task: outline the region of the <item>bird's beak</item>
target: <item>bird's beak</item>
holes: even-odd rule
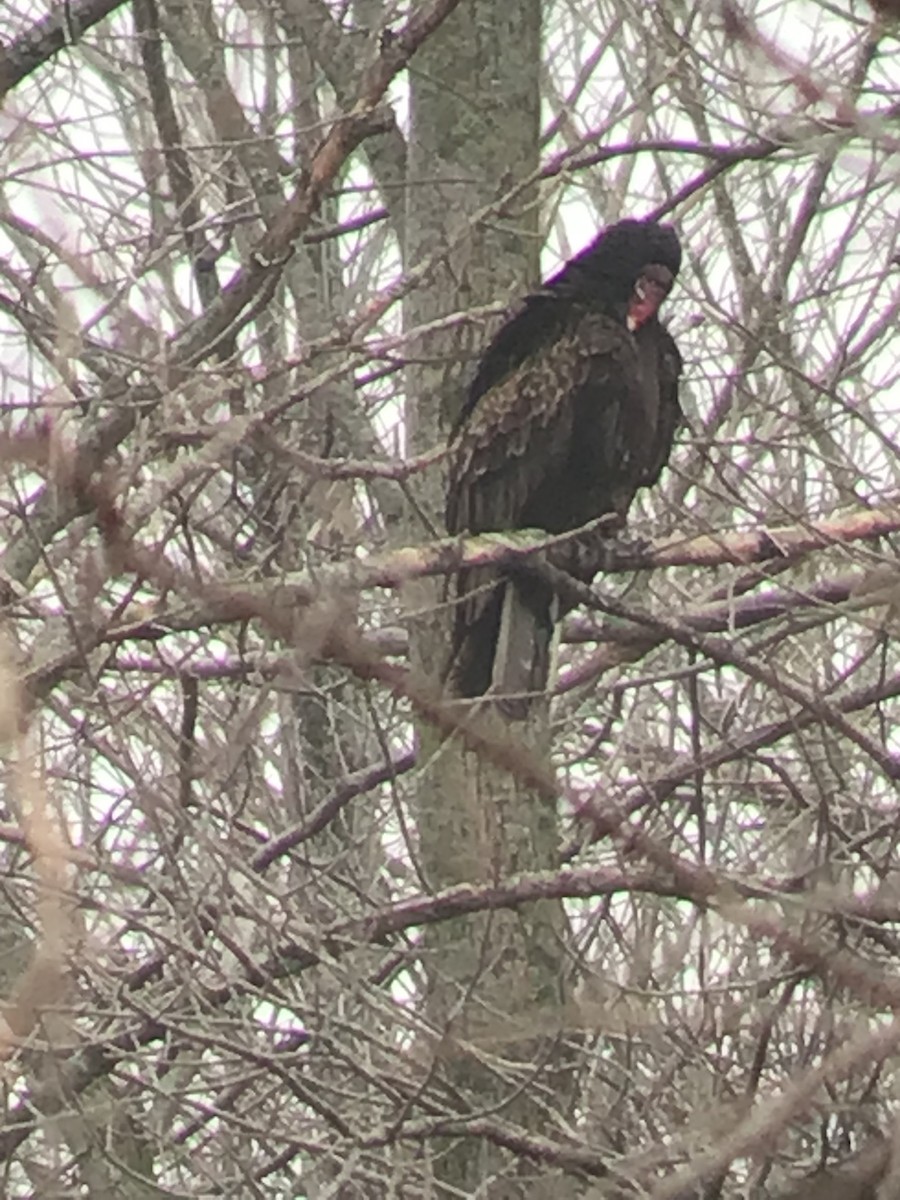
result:
[[[628,309],[626,323],[630,332],[634,332],[656,315],[671,286],[671,274],[665,270],[666,279],[661,275],[665,268],[657,267],[653,276],[647,273],[641,275],[636,281]],[[660,277],[655,277],[658,272]]]

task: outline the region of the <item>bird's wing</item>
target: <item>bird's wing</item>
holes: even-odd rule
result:
[[[451,450],[447,514],[449,532],[501,530],[516,527],[529,497],[565,453],[571,435],[572,417],[571,397],[588,367],[575,339],[565,333],[554,342],[536,346],[532,353],[480,396],[457,431]],[[488,361],[479,376],[491,365]]]
[[[449,533],[517,529],[530,499],[565,459],[571,438],[573,411],[571,400],[588,368],[575,340],[564,331],[552,341],[532,343],[528,353],[515,362],[508,337],[488,348],[451,445],[446,518]],[[480,696],[490,687],[502,616],[504,597],[501,574],[486,567],[460,571],[456,581],[457,600],[449,665],[457,695]],[[502,355],[499,362],[490,361],[494,352]],[[519,355],[528,342],[516,346]],[[494,380],[481,392],[486,380]]]
[[[546,346],[550,345],[563,335],[570,316],[571,305],[563,304],[546,289],[542,289],[525,297],[512,311],[496,332],[481,357],[464,401],[451,430],[451,442],[480,404],[482,397],[516,372]]]
[[[609,442],[597,467],[602,474],[607,461],[612,466],[615,446],[621,443],[622,410],[627,407],[627,389],[622,382],[632,371],[636,351],[631,337],[619,322],[599,314],[576,314],[568,329],[552,343],[540,346],[512,372],[480,397],[456,435],[451,449],[447,515],[449,532],[480,532],[521,527],[543,487],[563,470],[571,451],[577,413],[585,401],[591,405],[598,427],[609,428]],[[533,524],[553,530],[555,522],[542,522],[537,513]]]
[[[583,366],[566,401],[572,415],[568,450],[563,470],[556,469],[541,488],[531,494],[522,523],[560,532],[577,528],[608,513],[624,518],[645,470],[646,461],[655,440],[656,406],[648,407],[645,382],[640,345],[624,324],[604,314],[584,313],[575,328],[575,338]]]
[[[614,458],[610,447],[623,445],[627,410],[628,378],[633,377],[636,352],[633,340],[622,324],[609,318],[573,310],[569,329],[551,343],[539,344],[528,358],[481,396],[456,434],[451,448],[447,522],[450,533],[501,530],[532,526],[558,531],[574,528],[596,514],[583,508],[597,490],[595,482]],[[503,609],[502,574],[488,568],[474,568],[459,572],[451,665],[459,695],[481,695],[491,684]],[[569,471],[579,411],[587,405],[593,411],[592,424],[600,442],[609,441],[599,462],[589,453],[581,460],[583,478],[573,479]],[[552,633],[552,590],[533,582],[518,581],[515,595],[529,606],[537,640]],[[523,691],[525,683],[510,683],[512,676],[498,680],[501,690]],[[541,690],[532,667],[527,668],[528,690]]]

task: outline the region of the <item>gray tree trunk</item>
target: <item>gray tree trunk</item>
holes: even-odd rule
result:
[[[499,6],[488,0],[461,8],[418,58],[411,76],[411,131],[406,219],[406,255],[408,267],[445,245],[450,251],[428,285],[412,293],[405,312],[408,330],[448,313],[510,298],[539,279],[540,226],[537,188],[532,182],[486,221],[477,216],[521,181],[533,179],[538,168],[540,123],[540,4],[534,0]],[[472,1114],[488,1111],[527,1130],[545,1129],[549,1112],[566,1107],[559,1068],[566,1007],[564,979],[565,916],[561,904],[546,902],[523,910],[474,916],[435,926],[429,933],[429,1015],[442,1039],[442,1069]],[[418,804],[422,872],[434,890],[466,881],[485,883],[553,865],[556,847],[555,806],[463,747],[458,737],[442,741],[431,728],[419,730],[423,772]],[[494,326],[480,324],[455,327],[422,340],[420,359],[429,364],[410,371],[410,423],[417,452],[442,441],[461,402],[473,360]],[[504,1150],[463,1135],[438,1148],[434,1171],[449,1194],[544,1197],[558,1194],[548,1173],[527,1167],[530,1180]],[[440,678],[446,653],[449,615],[447,605],[423,603],[414,647],[415,667],[434,680]],[[546,748],[546,714],[542,712],[528,728],[528,745]],[[423,495],[419,500],[439,529],[442,521],[442,495]],[[499,715],[491,713],[478,718],[500,740],[510,735]],[[511,733],[523,736],[521,723]]]

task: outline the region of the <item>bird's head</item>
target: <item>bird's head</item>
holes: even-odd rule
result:
[[[674,274],[666,265],[654,262],[644,267],[636,280],[628,304],[626,323],[630,331],[634,332],[651,319],[656,316],[661,305],[671,289],[674,282]]]
[[[607,228],[584,250],[569,262],[547,286],[552,291],[594,305],[621,307],[627,311],[629,327],[636,329],[655,314],[671,288],[681,264],[681,249],[678,237],[672,226],[649,221],[625,219]]]

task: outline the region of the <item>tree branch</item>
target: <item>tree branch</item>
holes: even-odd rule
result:
[[[330,187],[350,155],[376,125],[376,110],[393,79],[404,69],[416,51],[458,5],[461,0],[433,0],[430,5],[416,9],[404,27],[382,45],[379,54],[363,76],[353,108],[334,122],[297,188],[258,243],[246,264],[238,270],[209,309],[170,340],[167,347],[168,370],[165,385],[117,386],[105,399],[113,404],[110,414],[96,423],[88,423],[77,447],[80,476],[93,473],[134,428],[139,418],[156,408],[166,388],[177,387],[187,371],[211,355],[223,339],[233,336],[252,315],[254,305],[273,287]],[[11,600],[7,581],[25,582],[49,539],[84,511],[75,495],[58,496],[49,488],[37,500],[30,515],[28,537],[21,538],[4,556],[0,604]]]
[[[39,20],[0,51],[0,101],[24,79],[47,62],[62,49],[75,44],[86,31],[122,6],[123,0],[69,0],[69,2],[55,5],[53,11]]]

